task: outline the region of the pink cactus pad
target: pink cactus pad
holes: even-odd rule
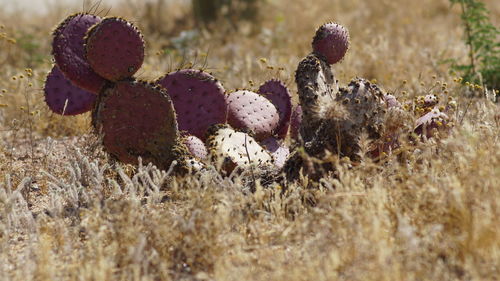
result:
[[[303,112],[302,111],[302,107],[299,105],[295,107],[291,116],[291,127],[290,129],[291,137],[297,141],[300,134],[300,128],[302,121],[302,116]]]
[[[186,146],[191,154],[198,159],[204,160],[206,159],[208,154],[207,149],[203,141],[195,136],[191,135],[188,135],[183,138],[183,142]]]
[[[209,127],[216,124],[225,123],[227,112],[226,98],[225,91],[221,83],[211,75],[200,70],[188,69],[173,72],[159,79],[156,83],[164,87],[172,99],[177,115],[179,130],[188,132],[204,141],[206,132]]]
[[[67,78],[71,80],[74,85],[97,94],[101,91],[105,84],[105,79],[101,77],[93,71],[85,57],[84,46],[84,38],[88,29],[95,24],[101,21],[99,17],[88,14],[76,14],[67,18],[57,27],[53,33],[52,53],[59,68]]]
[[[142,65],[144,58],[144,42],[141,34],[137,28],[127,21],[120,18],[113,17],[105,19],[90,29],[87,35],[85,43],[85,51],[86,57],[93,70],[101,76],[112,81],[119,81],[133,76]]]
[[[279,123],[277,128],[275,132],[279,138],[285,138],[288,132],[292,110],[291,96],[289,91],[285,85],[281,81],[272,79],[266,82],[259,87],[258,93],[265,97],[273,103],[278,110],[279,114]]]
[[[128,81],[116,82],[113,87],[105,90],[99,97],[98,105],[93,114],[93,124],[99,132],[104,133],[103,144],[106,150],[121,161],[127,163],[137,164],[138,157],[142,157],[143,163],[152,163],[163,169],[168,169],[172,160],[176,159],[175,150],[179,137],[174,109],[171,100],[162,88],[146,82]]]
[[[343,58],[347,51],[349,47],[349,37],[348,30],[344,26],[334,23],[328,23],[321,26],[317,31],[312,43],[313,50],[315,54],[319,55],[325,59],[330,64],[334,64],[338,62]]]
[[[256,140],[262,140],[273,135],[279,123],[279,115],[275,106],[268,100],[264,97],[256,93],[245,90],[241,90],[231,93],[228,97],[228,123],[235,128],[243,130],[248,130],[254,132]]]
[[[268,152],[270,152],[274,160],[274,165],[278,168],[283,168],[287,159],[289,158],[290,152],[289,148],[282,143],[283,142],[277,139],[278,138],[271,137],[262,141],[261,144],[266,148]]]
[[[394,95],[389,94],[385,94],[384,96],[384,100],[388,108],[397,107],[395,108],[400,108],[401,106],[400,102],[398,101]]]
[[[414,132],[419,135],[428,139],[433,137],[433,131],[436,129],[441,129],[446,128],[447,123],[449,118],[446,114],[442,112],[436,107],[426,114],[419,118],[416,122]]]
[[[73,85],[63,74],[55,64],[46,79],[44,90],[46,103],[53,112],[63,115],[77,115],[91,110],[95,102],[97,96],[94,94]]]

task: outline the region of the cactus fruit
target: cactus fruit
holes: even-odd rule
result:
[[[275,132],[279,138],[285,138],[288,132],[292,110],[291,96],[289,91],[285,85],[279,80],[272,79],[266,82],[259,87],[258,93],[260,94],[272,102],[278,110],[279,114],[279,124]]]
[[[101,21],[98,16],[87,14],[75,14],[67,18],[54,30],[53,34],[52,53],[59,68],[64,74],[74,85],[96,94],[100,92],[107,82],[93,71],[85,57],[84,44],[84,38],[88,29],[95,24]]]
[[[274,163],[277,168],[283,168],[290,154],[290,152],[289,148],[285,145],[278,139],[274,137],[271,137],[261,141],[261,145],[263,145],[271,154],[274,160]]]
[[[273,161],[272,156],[252,137],[245,133],[236,131],[228,125],[217,125],[210,128],[208,132],[209,137],[207,140],[208,151],[214,161],[221,161],[222,167],[226,172],[230,172],[237,167],[246,168],[252,165],[257,166],[271,166]]]
[[[441,111],[436,107],[432,109],[432,110],[416,120],[414,132],[418,135],[424,137],[428,139],[434,137],[434,130],[438,130],[447,127],[447,122],[448,124],[449,119],[448,115]]]
[[[184,145],[188,148],[189,152],[197,159],[204,160],[206,159],[208,154],[207,149],[203,141],[195,136],[191,135],[188,135],[183,137],[183,141]]]
[[[56,65],[54,65],[46,80],[44,88],[45,97],[45,101],[50,109],[57,114],[66,115],[75,115],[84,113],[91,110],[97,97],[96,95],[73,85],[63,74]]]
[[[101,76],[111,81],[119,81],[133,76],[142,65],[144,58],[144,42],[141,34],[137,28],[127,21],[120,18],[113,17],[106,18],[99,23],[95,25],[89,30],[85,39],[85,55],[92,69]]]
[[[187,132],[205,141],[205,133],[209,127],[216,124],[225,123],[227,112],[226,98],[225,91],[221,83],[211,75],[200,70],[186,69],[170,73],[155,82],[166,89],[172,100],[177,114],[177,118],[179,126],[179,130]]]
[[[150,83],[134,81],[122,81],[114,84],[114,86],[107,89],[100,95],[93,116],[93,124],[96,129],[104,134],[103,145],[108,152],[123,162],[137,164],[137,158],[142,157],[144,163],[151,162],[161,168],[168,169],[172,160],[179,159],[178,147],[179,135],[173,106],[169,97],[162,88]]]
[[[349,37],[348,30],[343,26],[336,23],[328,23],[323,25],[317,30],[313,40],[312,45],[314,53],[322,58],[329,64],[334,64],[338,62],[343,58],[347,51],[349,47]]]
[[[268,100],[264,97],[256,93],[245,90],[240,90],[229,94],[227,99],[228,103],[228,123],[235,128],[253,132],[257,140],[262,140],[273,135],[279,123],[279,115],[275,106]]]

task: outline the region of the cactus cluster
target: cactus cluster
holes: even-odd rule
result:
[[[125,163],[137,164],[140,156],[145,163],[150,162],[164,169],[169,168],[174,160],[183,168],[203,169],[204,163],[222,160],[225,172],[230,172],[236,167],[257,166],[265,164],[273,168],[283,166],[288,150],[283,141],[287,134],[292,110],[290,91],[279,80],[271,80],[262,85],[257,93],[247,90],[239,90],[227,93],[220,81],[202,70],[182,69],[167,74],[150,83],[133,77],[143,64],[145,48],[143,38],[137,27],[123,19],[116,17],[102,18],[89,14],[76,14],[65,19],[53,32],[53,54],[56,62],[45,83],[45,100],[50,109],[57,114],[74,115],[92,111],[92,123],[97,133],[102,134],[103,147],[111,155]]]
[[[356,78],[343,88],[336,79],[331,65],[341,61],[349,48],[349,35],[347,29],[339,24],[328,23],[318,29],[312,43],[312,52],[299,63],[295,76],[300,104],[293,106],[290,92],[283,82],[272,78],[255,90],[244,89],[227,92],[220,81],[204,70],[182,69],[166,74],[152,82],[142,81],[134,77],[144,61],[145,46],[141,32],[131,23],[119,17],[102,18],[89,14],[76,14],[65,19],[53,32],[53,54],[56,62],[45,83],[45,100],[51,110],[61,115],[74,115],[92,111],[92,124],[102,137],[103,146],[107,152],[122,162],[136,164],[139,157],[167,170],[175,160],[181,170],[203,170],[204,165],[213,164],[225,173],[231,173],[237,168],[254,167],[278,172],[307,163],[297,151],[305,152],[309,156],[321,158],[331,152],[355,161],[360,160],[361,143],[364,135],[373,141],[372,156],[377,157],[398,147],[402,130],[406,125],[405,111],[395,96],[386,93],[378,86],[365,79]],[[439,102],[435,96],[427,96],[421,99],[421,115],[411,130],[426,138],[432,137],[434,131],[448,124],[449,117],[437,107]],[[297,144],[292,152],[286,144],[291,141]]]

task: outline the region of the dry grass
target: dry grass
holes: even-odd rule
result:
[[[189,9],[181,3],[172,3],[162,8],[162,19],[154,16],[137,1],[128,0],[126,5],[114,7],[110,13],[133,19],[145,31],[148,45],[148,59],[139,76],[151,79],[179,65],[193,63],[201,67],[208,51],[208,66],[228,89],[258,85],[266,79],[279,76],[295,91],[293,76],[298,62],[308,51],[315,28],[325,21],[334,20],[347,25],[353,41],[348,56],[335,70],[343,84],[355,75],[376,80],[403,100],[428,92],[437,82],[449,84],[448,92],[458,100],[457,123],[449,137],[419,145],[404,164],[393,157],[383,164],[366,161],[353,168],[338,164],[338,178],[325,177],[320,189],[306,189],[308,178],[286,187],[274,185],[249,193],[240,178],[224,179],[211,172],[178,179],[147,165],[136,168],[111,162],[101,150],[96,139],[90,133],[89,116],[61,117],[51,114],[45,107],[41,90],[45,74],[50,68],[50,29],[70,10],[55,5],[48,16],[40,17],[0,12],[3,36],[0,40],[0,89],[5,89],[0,98],[1,139],[0,160],[0,280],[351,280],[498,280],[500,273],[500,114],[498,106],[483,97],[470,99],[464,97],[465,90],[452,82],[446,66],[438,63],[444,58],[465,56],[458,13],[444,0],[401,1],[339,0],[293,1],[269,0],[257,31],[251,25],[229,34],[225,22],[218,23],[214,33],[200,33],[192,40],[185,40],[186,48],[176,48],[173,39],[181,29],[191,29],[194,23],[185,16]],[[487,3],[498,26],[500,11],[494,0]],[[441,94],[439,86],[429,91]]]

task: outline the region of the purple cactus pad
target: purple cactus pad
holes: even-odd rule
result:
[[[184,69],[169,74],[159,79],[156,83],[164,87],[172,99],[176,112],[179,126],[179,130],[188,132],[204,141],[206,140],[206,131],[210,126],[226,122],[227,108],[225,91],[221,83],[211,75],[200,70],[188,69]]]
[[[94,94],[73,85],[63,74],[55,64],[46,79],[44,90],[45,96],[45,100],[49,108],[55,113],[63,115],[75,115],[84,113],[91,110],[95,102],[97,96]]]
[[[207,149],[203,141],[195,136],[191,135],[188,135],[183,138],[183,142],[186,146],[191,154],[198,159],[204,160],[206,159],[208,154]]]
[[[245,90],[241,90],[231,93],[228,97],[228,123],[235,128],[247,131],[251,131],[255,133],[256,140],[262,140],[273,135],[279,123],[279,115],[275,106],[268,100],[264,97],[256,93]]]
[[[110,18],[106,18],[89,30],[85,42],[85,54],[87,59],[93,70],[101,76],[112,81],[117,81],[132,77],[142,65],[144,58],[144,42],[141,34],[135,26],[125,20],[119,18],[114,17]]]
[[[84,44],[84,38],[88,29],[95,24],[102,20],[97,16],[88,14],[75,14],[64,20],[56,29],[53,33],[52,53],[55,59],[57,65],[61,71],[74,85],[94,93],[99,93],[106,83],[105,79],[101,77],[93,71],[85,57]]]
[[[93,112],[93,126],[104,135],[102,141],[106,150],[122,162],[134,164],[138,164],[138,157],[142,157],[143,163],[151,162],[162,169],[168,169],[172,161],[178,159],[175,149],[179,139],[174,109],[171,101],[164,89],[151,83],[131,80],[114,83],[113,87],[107,88],[99,97],[96,108]]]
[[[348,30],[343,26],[336,23],[328,23],[321,26],[317,31],[312,43],[313,50],[315,54],[319,55],[325,59],[330,64],[334,64],[338,62],[343,58],[347,51],[349,47],[349,37]]]
[[[279,138],[285,138],[288,132],[292,110],[291,96],[288,89],[281,81],[272,79],[266,82],[259,87],[258,93],[265,97],[273,103],[278,110],[279,114],[279,123],[277,128],[275,132]]]
[[[261,144],[266,148],[268,152],[270,152],[274,160],[274,163],[277,168],[283,168],[287,159],[289,158],[290,152],[289,148],[286,146],[279,140],[273,137],[271,137],[262,141]]]

